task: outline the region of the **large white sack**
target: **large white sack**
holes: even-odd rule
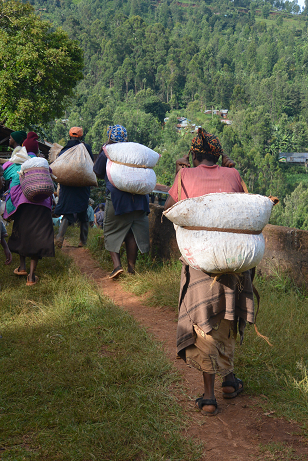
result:
[[[49,169],[49,165],[47,160],[45,158],[39,157],[34,157],[29,160],[25,161],[21,166],[21,172],[23,172],[26,170],[33,168],[43,168]]]
[[[93,171],[93,162],[84,144],[81,143],[68,149],[52,163],[52,172],[58,183],[68,186],[76,186],[80,187],[89,186],[98,186],[95,173]]]
[[[256,235],[220,232],[212,231],[198,231],[188,230],[175,224],[176,236],[179,249],[186,263],[195,269],[216,274],[230,272],[240,273],[254,267],[259,264],[263,256],[265,248],[265,242],[262,234]]]
[[[270,217],[272,208],[274,204],[268,197],[254,194],[236,193],[213,193],[198,197],[186,199],[179,202],[164,212],[164,215],[175,224],[182,226],[201,226],[211,228],[218,228],[261,231],[268,222]]]
[[[175,224],[177,242],[181,253],[186,262],[192,267],[209,273],[242,272],[256,266],[262,259],[265,247],[264,239],[261,232],[269,220],[272,208],[274,204],[272,200],[267,197],[252,194],[236,193],[215,193],[188,199],[179,202],[163,213]],[[248,234],[244,232],[259,232],[259,235]],[[215,229],[224,229],[225,233],[221,231]]]
[[[145,195],[150,193],[154,190],[156,183],[156,175],[153,169],[149,168],[135,168],[115,163],[110,160],[107,160],[107,175],[111,183],[118,189],[127,192],[135,194]]]
[[[130,142],[124,142],[122,143],[109,144],[104,146],[104,151],[108,159],[128,165],[136,165],[141,166],[145,168],[154,168],[160,157],[160,154],[145,146],[138,143]]]

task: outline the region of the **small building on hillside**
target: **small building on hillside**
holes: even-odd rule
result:
[[[307,166],[308,162],[308,153],[290,153],[280,152],[278,158],[279,162],[295,165]]]
[[[217,115],[226,119],[228,115],[228,109],[212,109],[214,108],[206,110],[203,112],[208,115]]]
[[[232,121],[228,119],[223,118],[222,120],[221,118],[221,123],[223,123],[227,125],[231,125],[232,123]]]

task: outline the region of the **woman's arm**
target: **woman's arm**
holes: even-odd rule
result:
[[[103,150],[104,145],[101,149],[99,155],[93,167],[93,170],[96,175],[99,179],[104,179],[106,174],[106,170],[107,158]]]
[[[166,201],[164,207],[164,209],[165,211],[172,207],[173,205],[177,203],[170,195],[169,196]]]

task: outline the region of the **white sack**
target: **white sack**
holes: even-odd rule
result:
[[[154,168],[160,157],[160,154],[145,146],[138,143],[130,142],[123,142],[121,143],[109,144],[104,146],[104,151],[108,159],[113,161],[131,165],[132,164],[137,165],[141,165],[148,168]]]
[[[182,200],[163,213],[175,224],[177,242],[182,256],[191,267],[211,273],[242,272],[256,266],[262,259],[265,248],[265,243],[262,234],[257,235],[232,232],[222,232],[214,230],[199,230],[185,229],[184,226],[239,230],[248,231],[261,231],[268,222],[274,203],[267,197],[252,194],[238,193],[213,193],[199,197]]]
[[[261,231],[268,222],[270,217],[272,208],[274,204],[268,197],[253,194],[237,193],[212,193],[199,197],[186,199],[179,202],[163,213],[164,215],[175,224],[182,226],[198,226],[218,228],[248,230]]]
[[[188,230],[175,224],[177,242],[181,253],[187,264],[196,269],[211,273],[216,273],[233,272],[240,273],[254,267],[259,264],[263,256],[265,248],[265,242],[262,234],[257,235],[207,231],[198,231]]]
[[[83,187],[86,186],[98,186],[95,173],[93,171],[93,162],[84,144],[81,143],[67,150],[52,163],[52,173],[57,177],[57,182],[63,185]]]
[[[107,159],[107,175],[111,183],[118,189],[127,192],[135,194],[145,195],[150,193],[154,190],[156,183],[156,175],[153,169],[147,168],[135,168],[124,165],[117,164]]]
[[[34,157],[29,160],[25,161],[21,166],[21,171],[22,173],[26,170],[33,168],[41,168],[43,167],[49,170],[49,166],[48,162],[45,158],[39,157]]]
[[[19,164],[21,164],[30,159],[32,158],[28,155],[26,148],[23,146],[18,146],[13,150],[11,158],[8,160],[12,163]]]

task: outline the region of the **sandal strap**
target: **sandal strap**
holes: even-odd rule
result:
[[[195,401],[199,408],[200,409],[202,410],[203,406],[207,405],[211,405],[215,406],[216,409],[217,407],[217,403],[216,399],[203,399],[203,397],[199,397],[201,398],[197,398],[196,401]]]
[[[235,377],[235,381],[225,381],[222,383],[222,387],[233,387],[235,390],[236,392],[239,388],[240,383],[241,384],[243,388],[243,381],[240,379]]]

